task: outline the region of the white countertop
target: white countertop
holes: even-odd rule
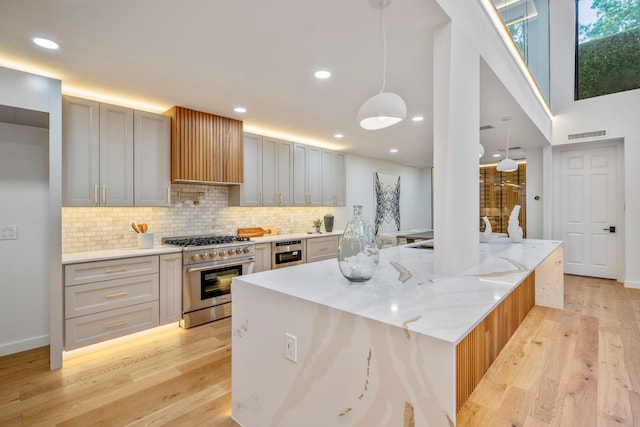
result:
[[[139,256],[156,255],[182,252],[182,248],[162,245],[154,245],[153,248],[147,249],[131,248],[113,249],[72,253],[68,253],[62,254],[62,265],[85,262],[105,260],[118,258]]]
[[[563,242],[526,239],[521,243],[511,244],[504,238],[504,242],[480,243],[480,264],[462,274],[452,277],[437,276],[433,274],[433,251],[413,248],[408,245],[381,249],[379,266],[373,278],[364,283],[351,283],[341,275],[337,261],[333,259],[238,277],[233,280],[240,287],[243,282],[400,327],[407,327],[411,330],[456,344],[463,338],[502,300],[557,248],[561,246]],[[412,273],[409,279],[401,282],[399,271],[403,268]]]
[[[304,239],[324,237],[331,236],[341,236],[344,230],[335,230],[329,233],[328,232],[316,233],[296,233],[288,234],[266,235],[262,237],[251,237],[250,240],[258,244],[263,243],[267,243],[281,241],[300,239]]]

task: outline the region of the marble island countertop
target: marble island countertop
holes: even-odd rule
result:
[[[511,244],[506,240],[480,244],[479,264],[461,274],[451,277],[434,275],[434,253],[430,250],[415,248],[409,245],[386,248],[380,251],[380,263],[373,278],[364,283],[353,283],[341,276],[336,259],[333,259],[238,277],[238,287],[243,282],[374,320],[403,328],[456,344],[553,252],[561,246],[563,242],[527,239],[522,243]]]

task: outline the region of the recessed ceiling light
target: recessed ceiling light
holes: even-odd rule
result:
[[[411,119],[415,122],[423,121],[424,119],[424,117],[422,116],[415,116]]]
[[[398,149],[390,149],[389,152],[392,153],[397,153],[398,151]]]
[[[319,79],[326,79],[330,77],[331,75],[331,73],[329,71],[325,70],[319,70],[314,73],[314,76]]]
[[[240,113],[244,113],[248,110],[246,108],[242,107],[235,107],[234,110],[235,112]]]
[[[43,38],[37,37],[35,37],[32,39],[34,43],[44,48],[55,50],[55,49],[59,49],[59,44],[51,40]]]
[[[341,133],[337,133],[332,136],[337,139],[341,139],[345,136]]]
[[[493,154],[493,156],[494,158],[501,157],[501,154],[497,153],[495,154]]]

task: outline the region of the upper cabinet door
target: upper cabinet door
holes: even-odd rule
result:
[[[171,146],[171,118],[167,116],[135,110],[134,115],[134,192],[135,206],[169,206],[170,202]]]
[[[325,206],[346,206],[346,171],[345,158],[344,154],[339,153],[328,150],[322,150],[322,204]]]
[[[293,143],[286,141],[279,141],[277,151],[278,151],[277,160],[278,167],[277,172],[277,179],[279,196],[277,200],[277,206],[293,206]]]
[[[293,177],[293,189],[294,193],[293,202],[294,206],[321,206],[322,196],[322,160],[321,149],[316,147],[300,144],[294,144]]]
[[[63,95],[62,100],[62,206],[99,206],[98,192],[99,188],[99,130],[100,114],[98,102]]]
[[[322,174],[322,149],[308,145],[307,156],[307,175],[308,183],[307,188],[308,194],[308,206],[322,206],[322,181],[323,183]]]
[[[100,103],[100,204],[104,206],[133,206],[133,122],[133,110],[129,108]]]

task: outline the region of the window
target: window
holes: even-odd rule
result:
[[[640,88],[640,0],[576,0],[576,62],[575,99],[577,100]]]

